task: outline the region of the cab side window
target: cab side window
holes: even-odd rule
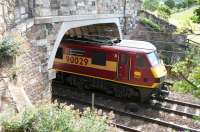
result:
[[[136,58],[136,67],[139,68],[143,68],[147,67],[147,64],[145,59],[144,56],[140,55],[137,55]]]
[[[103,52],[93,52],[92,55],[92,64],[104,66],[106,65],[106,54]]]
[[[121,54],[120,57],[120,64],[123,65],[127,65],[128,63],[128,55],[126,54]]]
[[[63,59],[63,48],[59,47],[56,54],[56,58],[61,59]]]

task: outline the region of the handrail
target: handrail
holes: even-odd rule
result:
[[[98,40],[94,39],[96,40],[92,39],[89,39],[85,38],[86,40],[78,38],[64,38],[63,40],[65,41],[66,40],[78,42],[91,43],[93,43],[101,45],[112,45],[111,41],[102,41]],[[107,43],[109,44],[106,44]]]

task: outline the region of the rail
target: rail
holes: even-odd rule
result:
[[[176,103],[174,102],[176,101],[173,101],[172,106],[169,108],[162,105],[163,101],[161,102],[159,102],[152,105],[149,105],[150,108],[163,111],[169,113],[173,113],[180,116],[184,116],[190,118],[194,118],[195,116],[199,116],[199,115],[191,113],[185,112],[184,110],[184,112],[179,110],[173,109],[171,109],[173,105],[177,104],[180,105],[180,103]],[[180,106],[184,106],[187,107],[187,106],[190,108],[196,108],[194,107],[190,107],[186,104]],[[200,111],[199,107],[197,107],[197,111],[199,109]],[[168,102],[166,101],[167,103],[171,103],[168,101]],[[181,102],[182,105],[184,103],[182,102]],[[195,105],[194,103],[193,105]]]
[[[189,44],[193,44],[192,45],[200,47],[200,43],[192,40],[191,39],[187,39],[187,41],[185,41]]]
[[[199,104],[195,104],[187,102],[180,101],[173,99],[166,98],[161,101],[164,101],[177,104],[190,107],[200,109],[200,105]]]

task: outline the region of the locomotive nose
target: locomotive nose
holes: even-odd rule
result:
[[[152,66],[151,71],[155,79],[155,82],[158,83],[164,82],[164,80],[165,80],[167,75],[167,71],[164,65],[161,64],[155,67],[153,67]]]

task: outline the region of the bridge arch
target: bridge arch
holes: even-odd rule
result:
[[[105,18],[101,19],[103,18],[97,19],[98,18],[93,19],[79,20],[75,21],[71,21],[63,22],[62,25],[61,25],[59,30],[54,44],[53,49],[51,52],[50,57],[48,61],[48,69],[52,69],[53,67],[53,65],[56,53],[62,39],[65,33],[69,30],[73,28],[75,28],[85,26],[96,24],[101,24],[112,23],[116,25],[118,29],[117,29],[119,32],[120,38],[122,38],[122,31],[121,33],[119,18],[117,17],[115,18]]]

